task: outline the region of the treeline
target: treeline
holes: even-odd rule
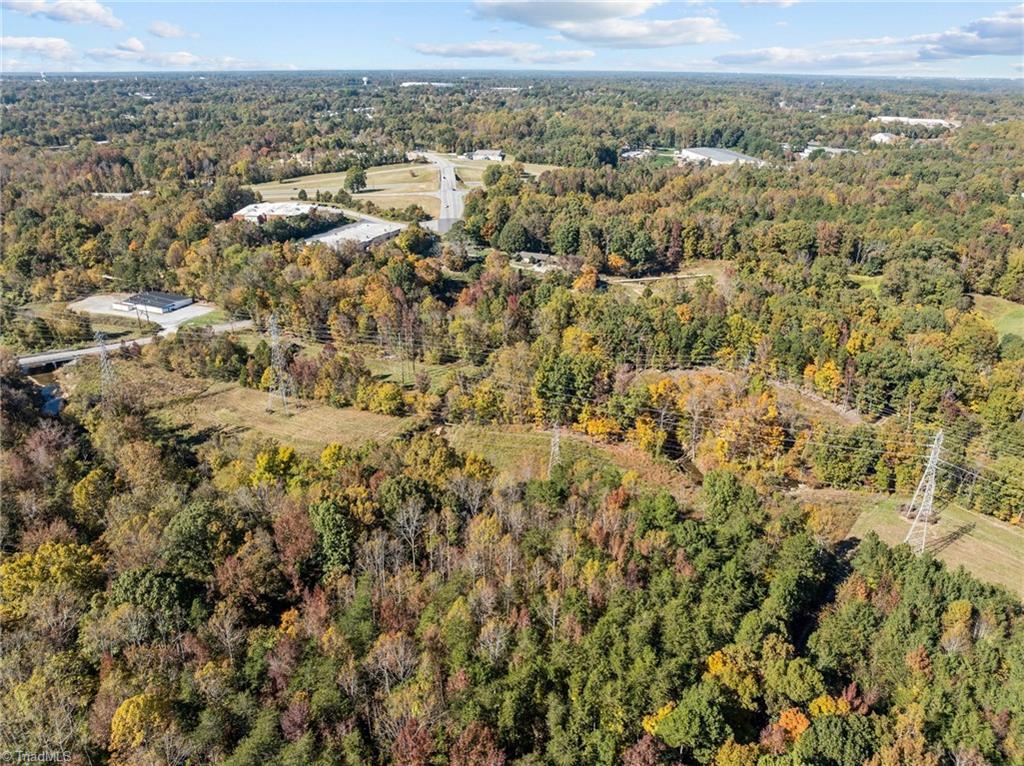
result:
[[[531,764],[717,764],[857,766],[1018,763],[1024,738],[1024,609],[1013,597],[900,547],[891,551],[870,534],[851,556],[814,540],[804,511],[785,500],[763,498],[728,471],[710,472],[695,507],[639,489],[628,476],[582,463],[558,465],[547,479],[501,482],[487,463],[431,434],[355,449],[335,445],[312,457],[267,441],[212,441],[197,451],[153,417],[127,381],[101,399],[81,385],[61,418],[43,417],[16,365],[3,360],[5,556],[0,568],[4,628],[3,744],[33,751],[59,745],[76,763],[151,764]]]
[[[858,274],[880,274],[891,261],[944,256],[951,290],[962,280],[968,291],[999,294],[1017,301],[1024,297],[1024,263],[1020,254],[1024,204],[1019,195],[1024,176],[1006,170],[1024,137],[1020,122],[964,129],[940,145],[851,155],[775,167],[685,168],[653,169],[649,164],[633,163],[621,169],[561,169],[544,172],[535,182],[523,176],[515,165],[491,166],[485,174],[486,189],[470,194],[466,204],[465,230],[474,241],[510,252],[541,251],[569,258],[607,273],[640,274],[672,269],[685,261],[700,258],[731,259],[739,254],[761,259],[769,249],[809,263],[822,256],[841,257]],[[935,241],[928,252],[912,246],[925,239]]]

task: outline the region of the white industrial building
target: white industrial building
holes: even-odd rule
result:
[[[832,156],[836,156],[849,153],[856,154],[856,150],[822,145],[816,142],[809,142],[803,151],[797,153],[801,158],[805,159],[809,158],[811,154],[818,150],[822,151],[825,155]]]
[[[112,308],[119,311],[138,313],[145,315],[151,314],[166,314],[185,307],[193,303],[193,299],[184,295],[155,291],[146,291],[116,301],[111,304]]]
[[[871,118],[871,122],[878,122],[884,124],[902,124],[929,127],[958,128],[961,124],[957,121],[929,118],[916,118],[888,115],[882,115]]]
[[[505,154],[502,150],[494,149],[479,149],[466,155],[466,159],[474,160],[498,162],[503,162],[505,158]]]
[[[394,237],[404,228],[403,224],[383,221],[362,220],[344,225],[316,235],[305,240],[307,244],[318,242],[334,249],[339,247],[346,242],[352,242],[363,248],[367,248]]]
[[[899,138],[895,134],[884,132],[880,132],[870,136],[870,141],[876,144],[893,144]]]
[[[232,215],[233,219],[246,221],[259,224],[269,220],[293,218],[303,215],[327,218],[342,216],[341,211],[332,207],[305,202],[262,202],[248,205]]]
[[[696,164],[707,163],[713,166],[735,164],[753,164],[759,166],[765,165],[764,161],[754,157],[730,150],[713,147],[691,147],[677,150],[675,154],[678,164],[689,163]]]

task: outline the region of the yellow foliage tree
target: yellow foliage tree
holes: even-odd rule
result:
[[[717,749],[712,766],[756,766],[762,752],[761,748],[757,743],[741,744],[737,743],[731,737]]]
[[[166,723],[166,708],[154,694],[144,693],[127,698],[122,702],[112,717],[109,749],[115,754],[115,762],[129,763],[129,751],[141,747],[147,739]]]
[[[659,725],[663,719],[673,712],[677,705],[676,701],[669,701],[660,708],[654,713],[644,716],[641,723],[644,731],[653,736],[655,735]]]
[[[813,378],[815,388],[820,392],[830,398],[834,399],[842,382],[842,376],[837,366],[833,360],[829,359],[819,366],[815,372]]]
[[[809,711],[812,718],[818,718],[830,715],[846,715],[851,711],[850,703],[845,699],[841,697],[833,697],[827,694],[822,694],[811,702],[809,706]]]

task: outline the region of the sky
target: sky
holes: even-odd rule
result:
[[[96,0],[0,0],[0,71],[138,71],[443,69],[712,72],[981,77],[1024,77],[1024,4],[985,2],[814,2],[807,0],[660,1],[656,0],[476,0],[453,2],[107,2]]]

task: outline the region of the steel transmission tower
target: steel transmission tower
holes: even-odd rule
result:
[[[548,471],[549,479],[554,468],[558,463],[560,459],[560,424],[556,422],[553,429],[550,448],[549,461],[549,469]]]
[[[941,428],[937,433],[932,444],[929,458],[910,505],[907,510],[907,516],[913,515],[913,522],[904,542],[910,545],[914,553],[922,553],[925,548],[928,528],[935,518],[933,506],[937,468],[943,441],[943,432]]]
[[[104,334],[97,330],[94,336],[95,342],[99,345],[100,369],[100,388],[101,400],[105,402],[112,392],[115,382],[116,375],[108,351]]]
[[[269,321],[269,328],[271,339],[271,363],[274,370],[274,380],[269,392],[267,407],[268,411],[273,410],[274,398],[279,396],[283,410],[287,413],[288,379],[284,352],[281,346],[279,329],[276,319],[276,315],[272,314]]]

